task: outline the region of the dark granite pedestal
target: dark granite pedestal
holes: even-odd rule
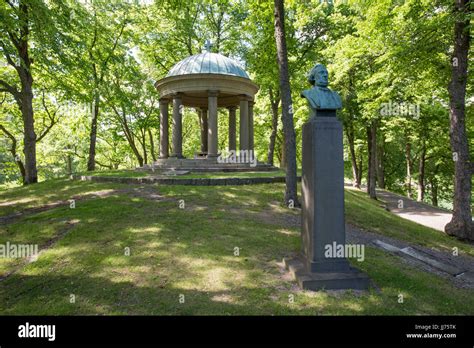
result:
[[[327,257],[325,250],[330,244],[345,245],[346,241],[344,210],[344,173],[343,150],[343,137],[342,124],[336,117],[336,110],[324,110],[303,126],[302,196],[302,254],[295,259],[284,259],[284,264],[294,276],[302,288],[311,290],[330,289],[367,289],[369,285],[369,279],[367,275],[351,267],[346,257]]]

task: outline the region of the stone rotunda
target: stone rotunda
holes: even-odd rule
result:
[[[166,77],[156,82],[155,86],[160,96],[160,151],[159,158],[155,163],[155,167],[182,169],[191,169],[195,167],[219,167],[217,159],[223,149],[218,149],[218,108],[227,108],[229,120],[228,137],[228,151],[234,151],[245,150],[254,152],[253,112],[254,98],[259,88],[249,77],[245,71],[236,61],[217,53],[210,53],[210,42],[206,42],[206,52],[191,56],[177,63],[169,72]],[[182,150],[182,116],[184,107],[191,107],[198,111],[200,123],[200,130],[201,146],[192,159],[185,159]],[[239,130],[237,130],[237,111],[239,119]],[[171,121],[168,119],[171,107]],[[171,145],[169,131],[171,125]],[[237,149],[237,133],[239,141]]]

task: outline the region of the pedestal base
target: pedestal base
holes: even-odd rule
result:
[[[370,279],[366,274],[354,268],[350,267],[347,271],[341,272],[321,272],[315,273],[307,271],[301,258],[284,258],[283,261],[285,267],[292,275],[302,289],[315,291],[324,289],[329,290],[355,289],[358,290],[368,290],[370,283]]]

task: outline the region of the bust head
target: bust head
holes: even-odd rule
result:
[[[328,72],[325,66],[321,64],[316,64],[309,73],[308,78],[308,82],[314,87],[310,89],[303,91],[301,95],[308,100],[311,110],[313,116],[315,116],[315,110],[320,110],[320,115],[323,110],[336,110],[342,108],[342,102],[340,96],[336,92],[332,91],[328,88]]]
[[[327,87],[328,85],[328,72],[325,66],[321,64],[316,64],[312,69],[309,74],[308,77],[308,81],[312,86]]]

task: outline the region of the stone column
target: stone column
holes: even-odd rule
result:
[[[239,148],[241,150],[248,150],[249,146],[249,137],[248,108],[248,98],[244,96],[240,99],[240,126],[239,143],[240,141]]]
[[[182,99],[180,94],[173,95],[173,132],[172,137],[173,145],[172,152],[173,150],[172,157],[183,158],[182,151],[182,114],[183,110]]]
[[[218,116],[217,99],[218,91],[209,91],[208,94],[208,112],[209,110],[208,119],[208,157],[218,157],[218,120],[217,118]]]
[[[253,125],[254,120],[254,116],[253,111],[254,101],[252,100],[251,99],[248,103],[248,116],[249,136],[249,150],[254,151],[254,123]]]
[[[169,128],[168,121],[169,113],[168,109],[169,105],[169,101],[166,99],[160,99],[159,104],[160,102],[160,153],[159,158],[164,159],[169,157]]]
[[[207,154],[208,150],[208,109],[206,108],[201,108],[199,112],[200,121],[201,125],[201,153],[203,153]]]
[[[228,108],[229,112],[229,145],[228,150],[231,151],[235,151],[236,149],[236,106],[232,106]]]

